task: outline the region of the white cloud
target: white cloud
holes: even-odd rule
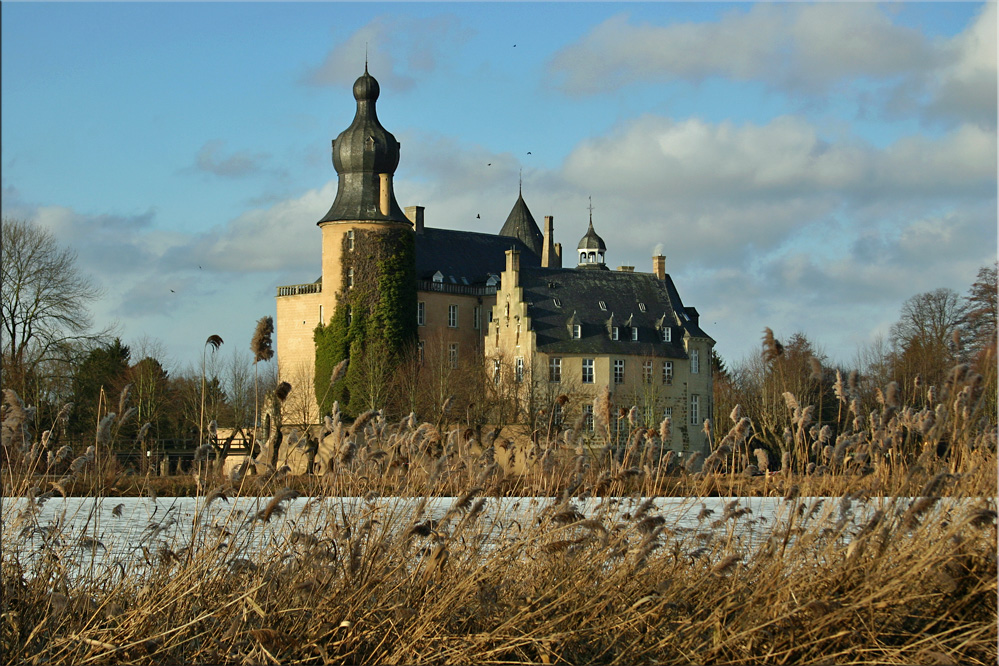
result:
[[[263,164],[270,157],[265,153],[251,153],[244,151],[237,151],[226,156],[222,154],[224,142],[220,140],[209,140],[199,150],[195,158],[195,169],[223,177],[232,178],[237,178],[257,173],[263,168]]]
[[[951,58],[950,62],[935,73],[932,96],[928,109],[930,115],[961,121],[975,122],[986,128],[996,128],[997,104],[997,49],[996,40],[997,10],[995,2],[987,2],[974,23],[965,32],[958,35],[943,48]]]
[[[410,89],[416,84],[416,75],[432,71],[438,67],[442,58],[449,48],[462,43],[469,38],[469,31],[450,16],[421,19],[403,16],[393,17],[383,16],[374,19],[331,48],[322,63],[307,70],[302,80],[305,84],[319,86],[350,86],[357,78],[367,60],[369,69],[382,84],[400,93]]]
[[[679,80],[697,82],[713,77],[762,82],[770,89],[792,94],[820,97],[851,95],[859,102],[859,113],[886,112],[894,114],[920,112],[931,118],[944,118],[952,122],[972,122],[994,129],[996,118],[996,5],[987,2],[978,18],[964,32],[949,40],[932,40],[915,29],[893,23],[890,14],[874,3],[790,3],[775,5],[755,5],[730,11],[716,21],[665,25],[635,24],[625,13],[611,17],[576,42],[561,49],[549,62],[549,74],[558,88],[571,95],[603,95],[635,83]],[[851,90],[859,80],[882,86],[875,92],[860,88]]]

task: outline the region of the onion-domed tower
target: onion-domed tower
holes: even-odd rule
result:
[[[400,160],[400,143],[379,123],[375,106],[380,90],[376,79],[369,74],[366,69],[352,86],[357,109],[353,121],[332,143],[332,161],[338,176],[337,194],[331,208],[318,223],[322,233],[322,301],[327,309],[322,328],[317,330],[316,383],[318,401],[351,400],[347,413],[356,413],[365,398],[343,386],[329,391],[329,371],[339,360],[371,352],[390,360],[416,339],[416,287],[413,225],[397,203],[393,189],[393,176]],[[349,348],[320,345],[323,334],[330,340],[349,340]],[[351,363],[349,372],[360,372],[362,363]],[[356,383],[349,373],[346,384]],[[319,404],[324,413],[328,405]]]

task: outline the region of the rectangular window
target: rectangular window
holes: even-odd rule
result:
[[[611,338],[615,341],[619,340],[619,327],[612,327],[612,333]]]
[[[448,312],[448,326],[451,328],[458,328],[458,305],[450,304]]]
[[[690,372],[693,374],[699,374],[699,354],[698,350],[691,350],[690,355]]]
[[[423,326],[426,324],[425,311],[425,302],[418,302],[417,307],[417,320],[418,326]]]
[[[585,404],[583,407],[584,420],[583,427],[586,432],[593,432],[594,428],[594,419],[593,404]]]
[[[425,358],[425,342],[421,340],[418,343],[418,359],[421,366],[424,362]]]
[[[350,252],[354,250],[354,230],[348,230],[346,235],[347,241],[347,248]]]
[[[494,359],[493,364],[493,378],[494,384],[499,384],[501,376],[501,361],[498,359]]]
[[[562,359],[559,357],[554,357],[550,359],[549,368],[549,381],[553,383],[560,383],[561,379]]]
[[[648,384],[653,383],[653,361],[649,360],[643,362],[643,383]]]
[[[699,412],[699,396],[693,393],[690,397],[690,425],[700,425]]]
[[[349,267],[347,274],[347,287],[351,289],[354,285],[354,269]]]
[[[473,309],[473,327],[476,331],[480,329],[481,311],[481,306],[475,306]]]
[[[663,366],[663,384],[672,385],[673,381],[673,361],[664,361]]]
[[[594,359],[582,359],[582,383],[590,384],[594,383]]]
[[[523,381],[524,373],[524,361],[523,357],[517,357],[515,360],[515,380],[518,384]]]
[[[577,324],[576,324],[574,325],[573,326],[573,339],[580,339],[581,337],[581,325]]]
[[[620,384],[624,382],[625,366],[625,361],[620,359],[614,361],[614,384]]]
[[[671,327],[664,327],[661,332],[662,336],[662,342],[671,342]]]
[[[449,361],[451,369],[456,369],[458,366],[458,343],[449,343]]]
[[[562,425],[564,416],[562,404],[557,401],[553,403],[552,410],[552,417],[553,425],[559,427]]]
[[[665,407],[664,412],[664,419],[667,418],[672,418],[672,408],[671,406],[669,407]]]
[[[633,327],[631,330],[632,335],[631,337],[632,341],[638,341],[639,337],[639,332],[637,327]]]
[[[319,321],[321,324],[324,323],[324,306],[320,304],[319,309]]]

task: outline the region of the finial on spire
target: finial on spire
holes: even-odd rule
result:
[[[520,167],[519,174],[519,193],[522,194],[522,167]]]
[[[590,196],[589,198],[588,196],[589,203],[588,207],[589,213],[589,222],[592,227],[592,213],[593,209],[592,202],[592,196]]]
[[[368,71],[368,42],[365,42],[365,72],[367,75]]]

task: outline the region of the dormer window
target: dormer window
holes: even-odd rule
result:
[[[437,271],[433,276],[432,278],[433,282],[438,283],[442,283],[444,278],[443,274],[439,271]]]
[[[498,282],[498,278],[494,275],[490,274],[489,278],[486,281],[486,286],[495,286]]]
[[[664,327],[661,332],[663,342],[671,342],[671,327]]]
[[[602,311],[606,311],[607,310],[605,301],[600,300],[602,301],[598,301],[598,305],[599,307]]]
[[[572,335],[573,339],[581,339],[581,325],[575,324],[572,329]]]
[[[619,341],[619,327],[614,326],[616,327],[612,327],[611,335],[611,339],[615,341]]]
[[[632,334],[631,338],[633,342],[634,341],[638,341],[639,337],[639,332],[637,327],[633,327],[631,330]]]

